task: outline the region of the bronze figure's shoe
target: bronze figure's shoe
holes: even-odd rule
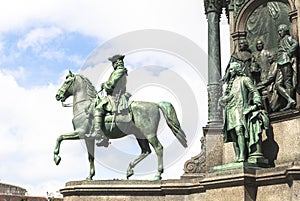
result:
[[[293,99],[292,101],[289,101],[286,106],[286,107],[280,110],[281,111],[285,111],[289,109],[292,109],[296,107],[296,103]]]
[[[238,162],[245,162],[245,159],[243,158],[241,158],[236,161]]]

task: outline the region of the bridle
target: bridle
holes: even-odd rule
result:
[[[69,76],[74,78],[68,82],[66,80],[65,82],[62,88],[62,89],[57,90],[64,95],[65,93],[70,87],[74,82],[76,78],[76,76]],[[64,103],[64,101],[60,102],[62,103],[62,107],[73,107],[77,104],[83,102],[91,100],[90,98],[88,99],[83,99],[78,101],[74,103]],[[73,87],[72,91],[74,92],[74,84]],[[67,75],[67,79],[69,78]]]
[[[65,95],[66,91],[68,90],[75,80],[76,78],[77,77],[73,76],[73,79],[68,81],[69,77],[70,77],[72,76],[67,76],[67,81],[65,81],[63,85],[63,86],[57,91],[61,94]],[[74,105],[71,103],[64,103],[64,101],[61,102],[63,107],[71,107]],[[73,92],[74,90],[74,84],[73,86]]]

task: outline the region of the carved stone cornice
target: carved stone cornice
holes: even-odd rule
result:
[[[204,0],[205,14],[207,14],[211,12],[215,12],[220,14],[222,13],[223,3],[224,0]]]
[[[228,19],[229,19],[229,9],[231,4],[232,4],[231,0],[204,0],[205,14],[207,15],[209,13],[214,12],[220,15],[221,15],[223,8],[225,8],[225,13]]]
[[[237,41],[242,39],[246,39],[246,37],[247,33],[245,32],[235,32],[231,34],[233,41]]]

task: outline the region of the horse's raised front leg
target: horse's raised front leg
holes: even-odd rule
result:
[[[61,157],[59,155],[61,142],[64,140],[76,140],[80,139],[79,135],[77,131],[75,131],[61,135],[57,138],[55,147],[54,152],[54,161],[57,166],[60,163],[61,159]]]
[[[89,176],[85,179],[88,180],[92,180],[92,179],[95,174],[94,158],[95,144],[95,139],[87,139],[85,140],[88,153],[88,158],[90,165],[90,169]]]

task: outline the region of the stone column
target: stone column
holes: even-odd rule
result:
[[[218,106],[218,101],[222,94],[222,83],[220,82],[221,76],[221,61],[220,38],[220,16],[222,12],[222,8],[225,7],[227,1],[217,0],[204,0],[205,4],[205,14],[207,15],[208,27],[208,84],[207,88],[208,94],[208,122],[207,126],[203,130],[203,134],[205,138],[206,148],[205,152],[206,156],[205,161],[205,170],[209,171],[212,166],[222,165],[223,161],[223,136],[221,131],[223,122],[222,112]]]
[[[207,16],[208,24],[208,84],[207,88],[208,92],[208,125],[203,128],[203,136],[201,139],[201,151],[198,155],[193,157],[185,163],[184,168],[185,172],[184,176],[189,177],[200,176],[204,173],[209,171],[211,167],[222,164],[223,148],[223,137],[221,132],[222,128],[223,119],[222,115],[222,111],[218,107],[218,101],[222,94],[222,86],[220,82],[221,76],[221,67],[220,34],[220,27],[219,23],[222,10],[229,2],[228,0],[204,0],[205,12]]]
[[[207,17],[208,23],[208,84],[207,88],[208,92],[208,126],[213,125],[218,125],[222,124],[222,115],[221,111],[218,107],[218,101],[222,93],[222,86],[220,85],[221,73],[221,66],[220,43],[220,27],[219,23],[220,19],[220,15],[222,11],[222,1],[210,0],[205,0],[205,9]]]

